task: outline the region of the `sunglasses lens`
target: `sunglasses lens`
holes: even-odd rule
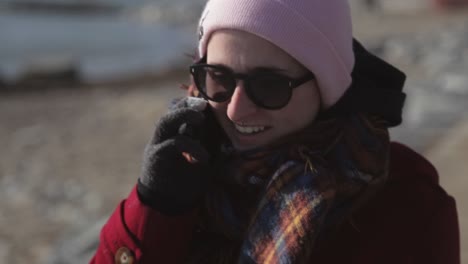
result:
[[[257,103],[262,105],[264,107],[272,109],[275,109],[283,107],[287,104],[290,98],[291,94],[291,89],[289,86],[289,80],[281,76],[269,75],[271,76],[259,76],[250,80],[250,93]]]
[[[226,101],[230,98],[235,87],[236,83],[235,79],[228,73],[221,70],[210,67],[198,67],[194,72],[195,84],[202,94],[210,100],[217,102],[222,102]]]

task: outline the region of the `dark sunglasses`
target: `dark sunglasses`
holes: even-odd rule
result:
[[[190,72],[193,77],[195,85],[204,99],[220,103],[229,100],[232,96],[237,85],[237,80],[242,80],[248,97],[253,102],[258,106],[266,109],[273,110],[282,108],[288,104],[292,96],[293,89],[315,78],[314,74],[310,72],[300,78],[294,79],[282,74],[271,71],[267,72],[260,72],[249,74],[243,74],[235,73],[231,70],[225,67],[200,63],[190,66]]]

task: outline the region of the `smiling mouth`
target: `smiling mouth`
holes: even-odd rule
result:
[[[268,129],[268,127],[264,126],[249,126],[241,125],[234,123],[235,130],[239,133],[243,135],[253,135],[261,133]]]

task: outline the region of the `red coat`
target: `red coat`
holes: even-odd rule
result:
[[[460,264],[459,232],[455,202],[438,184],[438,175],[434,167],[423,157],[401,144],[392,143],[391,148],[390,178],[385,187],[374,199],[353,216],[353,223],[347,223],[329,242],[318,245],[311,262],[316,263],[397,264]],[[191,237],[195,212],[173,217],[164,215],[142,204],[139,200],[135,187],[127,199],[122,201],[101,231],[99,248],[90,263],[100,264],[105,263],[137,263],[181,263],[185,256]]]

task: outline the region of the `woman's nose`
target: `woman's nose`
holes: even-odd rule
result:
[[[256,112],[258,108],[250,99],[247,94],[245,89],[245,85],[244,81],[238,81],[236,87],[227,107],[227,114],[230,120],[235,121],[240,121],[248,117],[252,114]]]

